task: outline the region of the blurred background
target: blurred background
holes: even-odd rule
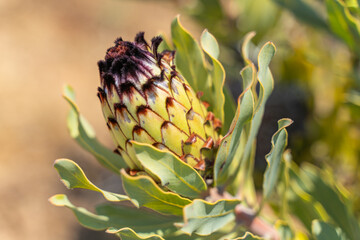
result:
[[[360,83],[359,76],[360,36],[346,25],[347,16],[344,12],[345,25],[333,17],[333,9],[320,0],[315,1],[255,0],[233,0],[139,1],[110,0],[96,1],[76,0],[72,1],[38,0],[0,0],[0,147],[0,239],[8,240],[19,239],[52,239],[56,240],[115,239],[112,235],[86,230],[80,226],[69,210],[52,206],[46,199],[57,193],[66,193],[75,204],[90,208],[103,200],[96,194],[79,190],[70,191],[65,188],[52,165],[56,158],[68,158],[77,161],[94,183],[106,189],[115,191],[121,188],[119,180],[106,170],[100,167],[94,158],[79,147],[69,135],[66,126],[66,115],[69,108],[61,96],[62,87],[67,83],[73,86],[77,94],[77,101],[82,113],[94,127],[101,142],[110,147],[112,143],[106,128],[96,94],[96,89],[99,84],[97,61],[104,57],[105,51],[118,36],[131,41],[137,32],[145,30],[147,39],[162,32],[170,37],[170,22],[180,12],[183,25],[198,39],[203,29],[207,28],[219,40],[221,53],[220,58],[227,71],[227,82],[236,97],[241,91],[241,80],[239,74],[243,64],[240,52],[241,41],[247,32],[256,31],[255,44],[261,44],[272,40],[278,49],[271,67],[276,82],[275,90],[268,103],[258,141],[257,156],[257,172],[261,173],[265,167],[264,155],[269,152],[271,135],[277,130],[276,121],[283,117],[291,117],[295,122],[289,130],[289,146],[297,163],[311,162],[334,173],[334,178],[346,186],[346,191],[353,192],[354,210],[359,218],[360,204],[359,198],[360,114]],[[351,16],[359,17],[359,11],[349,7]],[[261,184],[261,174],[256,174],[257,182]]]

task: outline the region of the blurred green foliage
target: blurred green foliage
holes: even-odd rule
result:
[[[240,45],[246,33],[254,30],[257,34],[253,41],[258,44],[270,40],[274,42],[278,49],[277,54],[270,68],[274,73],[277,86],[281,93],[270,98],[266,112],[269,115],[280,115],[273,118],[269,117],[272,122],[268,123],[265,116],[265,124],[273,126],[276,120],[281,117],[289,117],[295,120],[289,135],[290,140],[289,144],[295,162],[310,162],[322,167],[330,166],[337,181],[345,185],[352,194],[351,198],[355,201],[354,210],[359,217],[360,207],[359,192],[355,190],[360,188],[360,90],[360,14],[359,1],[353,0],[329,0],[319,1],[297,0],[231,0],[227,1],[213,0],[194,0],[185,6],[178,2],[184,8],[184,13],[190,15],[197,23],[206,28],[218,39],[222,52],[219,58],[224,64],[227,74],[227,82],[241,89],[241,85],[237,83],[239,78],[238,71],[243,65],[243,60],[240,53]],[[271,100],[284,104],[271,104]],[[294,104],[285,105],[297,99]]]

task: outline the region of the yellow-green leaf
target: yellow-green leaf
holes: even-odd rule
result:
[[[184,221],[185,223],[181,230],[189,234],[196,233],[199,235],[204,236],[209,235],[214,232],[218,230],[227,224],[235,220],[234,208],[241,202],[238,200],[220,200],[214,203],[210,203],[200,199],[196,199],[189,205],[184,208]]]
[[[213,35],[206,30],[204,30],[201,36],[201,46],[204,51],[210,56],[213,58],[218,59],[220,52],[220,50],[217,41]]]
[[[149,236],[155,234],[165,237],[174,232],[178,230],[174,225],[174,223],[181,221],[181,217],[168,215],[164,215],[148,209],[129,206],[126,202],[123,202],[119,204],[106,203],[100,205],[96,207],[96,213],[100,215],[109,217],[111,224],[112,230],[116,231],[122,228],[129,227],[142,237]]]
[[[67,159],[59,159],[55,161],[54,166],[58,172],[61,178],[61,180],[67,188],[71,189],[75,188],[79,188],[88,189],[94,191],[99,192],[109,201],[117,201],[130,200],[127,196],[119,194],[106,191],[99,188],[92,183],[88,180],[80,166],[71,160]]]
[[[163,191],[150,177],[142,176],[130,177],[122,168],[121,173],[123,182],[123,186],[125,191],[135,206],[144,206],[164,214],[177,215],[182,215],[184,206],[191,203],[189,199],[184,198],[175,193]]]
[[[219,53],[219,47],[217,42],[213,35],[206,30],[205,29],[201,36],[201,47],[210,58],[212,62],[212,68],[210,71],[209,76],[211,77],[212,87],[213,94],[216,100],[211,103],[214,104],[213,109],[214,114],[224,123],[224,111],[225,97],[223,91],[225,80],[225,71],[221,63],[217,60]]]
[[[51,197],[49,200],[53,205],[59,206],[66,207],[72,210],[81,225],[94,230],[103,230],[109,227],[109,218],[106,216],[97,215],[90,212],[84,208],[74,206],[68,199],[66,195],[62,194],[58,194]]]
[[[279,178],[281,166],[281,162],[282,156],[287,144],[287,134],[286,127],[290,126],[294,122],[290,119],[282,119],[278,121],[278,130],[273,136],[271,141],[272,147],[271,152],[265,156],[268,165],[265,171],[263,185],[264,197],[264,201],[268,198],[275,188]]]
[[[215,185],[224,184],[233,181],[235,175],[240,164],[243,151],[239,152],[244,146],[240,145],[245,143],[246,139],[241,140],[242,135],[244,126],[253,117],[254,107],[254,102],[253,95],[251,89],[253,82],[254,84],[256,71],[254,65],[249,65],[241,71],[241,75],[243,79],[243,85],[244,89],[243,93],[239,96],[238,101],[238,107],[233,122],[233,126],[231,126],[229,131],[222,141],[215,162],[214,173]]]
[[[204,55],[198,43],[185,28],[181,25],[180,20],[178,15],[173,21],[171,26],[171,30],[172,40],[176,50],[175,61],[177,68],[195,91],[195,92],[202,91],[204,92],[204,99],[210,102],[211,98],[211,86],[208,80],[207,72],[205,66],[205,62]]]
[[[206,191],[207,187],[203,179],[197,171],[193,168],[184,162],[175,155],[168,151],[163,151],[156,148],[151,145],[147,144],[143,144],[136,142],[132,142],[137,157],[146,171],[148,171],[153,175],[154,175],[160,179],[162,185],[174,192],[186,197],[194,198],[199,196],[202,192]]]
[[[110,231],[115,231],[127,227],[133,230],[142,237],[154,235],[165,236],[170,235],[178,230],[174,225],[174,223],[181,221],[181,217],[173,216],[166,216],[150,210],[148,209],[139,209],[123,204],[118,204],[116,205],[108,203],[100,205],[96,207],[96,215],[83,208],[74,206],[68,199],[66,195],[60,194],[52,196],[49,200],[53,205],[66,207],[72,210],[81,225],[94,230],[101,230],[110,229]]]

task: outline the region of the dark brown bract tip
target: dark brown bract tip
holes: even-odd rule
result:
[[[113,47],[109,48],[105,57],[106,61],[108,59],[114,59],[123,55],[127,55],[126,53],[128,52],[131,47],[132,49],[132,44],[129,42],[119,41],[115,41],[116,45]]]
[[[152,66],[156,67],[155,58],[148,45],[144,38],[144,31],[137,34],[134,42],[125,41],[121,38],[115,39],[115,45],[107,50],[104,60],[100,60],[98,64],[101,80],[102,88],[113,89],[109,86],[113,86],[120,95],[122,92],[121,86],[126,83],[132,83],[132,85],[137,87],[140,92],[141,90],[141,84],[140,79],[154,77]]]
[[[97,95],[101,103],[104,103],[106,100],[106,94],[104,90],[102,88],[98,87],[98,91]]]
[[[106,62],[102,60],[101,60],[97,62],[98,65],[98,69],[99,67],[100,76],[103,72],[107,71],[106,66]]]
[[[173,63],[173,62],[175,55],[175,51],[165,50],[160,54],[160,55],[162,59],[164,59],[168,64],[172,65]]]
[[[134,125],[133,132],[134,133],[138,135],[140,135],[142,132],[143,131],[145,130],[141,127],[137,125],[135,127]]]
[[[149,46],[147,42],[144,37],[144,32],[139,32],[136,36],[134,40],[135,42],[141,49],[146,50],[150,47]]]
[[[159,45],[160,45],[163,40],[162,37],[158,36],[156,37],[154,37],[151,41],[151,47],[156,59],[159,59],[158,50]]]
[[[174,107],[174,99],[172,97],[168,97],[167,99],[166,97],[166,106],[169,107]]]
[[[142,106],[138,106],[137,109],[137,114],[140,115],[146,115],[148,113],[149,109],[147,106],[141,105]]]

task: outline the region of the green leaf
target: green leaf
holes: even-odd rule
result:
[[[222,130],[222,134],[224,134],[225,135],[229,130],[232,120],[234,117],[236,109],[236,107],[234,99],[228,87],[225,85],[223,89],[224,94],[225,98],[224,111],[224,117],[225,119],[223,123]]]
[[[74,206],[68,199],[66,195],[59,194],[52,196],[49,200],[53,205],[66,207],[72,210],[81,225],[94,230],[100,230],[109,229],[109,231],[115,231],[127,227],[133,229],[139,236],[144,237],[150,236],[155,234],[163,236],[169,235],[177,231],[177,228],[173,224],[182,220],[180,217],[172,216],[166,216],[147,209],[139,209],[131,207],[127,205],[122,205],[104,204],[97,206],[96,211],[97,214],[92,213],[83,208]]]
[[[275,54],[276,50],[274,43],[268,42],[261,49],[258,56],[258,68],[259,66],[258,75],[258,79],[260,84],[259,99],[257,108],[260,113],[262,109],[266,108],[265,107],[265,103],[272,92],[272,91],[274,87],[274,83],[272,75],[270,71],[269,66],[270,62]]]
[[[359,42],[360,40],[360,21],[351,15],[350,11],[343,2],[336,0],[325,0],[326,4],[328,16],[328,20],[332,31],[339,37],[353,50],[357,51],[357,54],[360,54]]]
[[[184,209],[184,220],[185,224],[181,230],[186,233],[191,234],[195,232],[199,235],[203,236],[209,235],[214,232],[218,230],[227,224],[235,220],[234,210],[237,204],[241,202],[238,200],[221,200],[214,203],[210,203],[199,199],[195,199],[191,204],[187,205]]]
[[[143,208],[136,208],[126,205],[123,201],[123,204],[117,204],[117,205],[108,203],[100,205],[96,207],[96,212],[100,215],[107,216],[111,224],[112,230],[118,230],[122,228],[128,227],[134,230],[138,234],[143,237],[155,234],[162,236],[162,237],[170,235],[178,229],[174,225],[174,223],[181,221],[181,217],[174,216],[170,215],[163,215],[149,209]]]
[[[308,164],[305,164],[299,171],[293,165],[290,174],[293,181],[291,185],[299,197],[308,199],[306,207],[307,206],[310,210],[319,204],[327,216],[321,217],[325,214],[317,214],[319,219],[324,220],[330,217],[334,223],[338,225],[347,236],[350,239],[355,240],[360,234],[359,224],[353,214],[347,208],[335,186],[326,181],[329,177],[324,172],[312,165]],[[316,213],[317,208],[312,211]],[[307,202],[303,201],[301,202],[304,204]]]
[[[75,102],[75,94],[72,88],[68,85],[64,87],[63,95],[66,101],[70,104],[71,108],[68,117],[67,122],[68,128],[72,137],[86,150],[96,157],[100,164],[101,164],[115,173],[119,175],[119,169],[127,167],[125,163],[120,155],[116,154],[99,143],[95,137],[95,133],[91,126],[86,120],[80,113],[78,108]]]
[[[108,229],[107,232],[110,233],[115,234],[121,238],[121,240],[145,240],[143,239],[150,240],[163,240],[165,239],[160,236],[155,234],[150,236],[144,237],[139,236],[135,231],[130,228],[126,227],[127,228],[117,229]]]
[[[259,69],[258,72],[257,77],[259,84],[259,95],[260,96],[256,97],[256,92],[254,88],[256,80],[252,80],[251,85],[247,85],[253,91],[248,91],[247,94],[256,100],[255,105],[255,109],[251,110],[254,112],[244,150],[244,152],[242,155],[242,164],[251,166],[248,164],[251,158],[251,154],[254,150],[254,143],[261,123],[265,108],[265,104],[273,89],[273,84],[274,84],[271,72],[270,73],[269,66],[270,62],[275,53],[275,46],[271,42],[267,42],[261,49],[258,55],[258,65]],[[250,38],[254,36],[253,33],[250,33],[247,38],[244,44],[249,45]],[[250,73],[242,72],[243,79],[250,79]],[[254,69],[253,65],[250,61],[250,64],[251,68]],[[247,52],[246,47],[244,47],[243,52]]]
[[[250,65],[241,70],[241,75],[243,79],[244,84],[244,89],[243,93],[239,96],[238,101],[238,107],[233,122],[233,126],[231,126],[229,132],[223,139],[221,144],[215,161],[214,172],[215,185],[224,184],[228,182],[232,182],[233,180],[239,165],[240,165],[241,156],[242,152],[239,153],[239,149],[244,146],[240,144],[245,142],[240,140],[243,132],[244,125],[252,119],[254,108],[254,101],[252,93],[250,90],[254,81],[256,72],[254,65]]]
[[[220,52],[219,46],[216,39],[215,38],[212,34],[207,31],[209,30],[204,30],[201,36],[201,46],[204,51],[210,56],[213,58],[218,59]]]
[[[347,235],[351,239],[356,240],[360,235],[360,230],[359,225],[355,218],[347,208],[345,204],[341,198],[339,193],[335,186],[331,186],[324,180],[328,179],[325,174],[321,174],[319,170],[309,164],[305,164],[302,169],[303,170],[300,174],[301,179],[304,178],[310,180],[312,184],[305,185],[307,192],[322,205],[327,213],[332,219]],[[331,199],[331,201],[328,200]]]
[[[314,236],[317,240],[346,240],[336,231],[335,227],[334,227],[329,224],[318,220],[314,220],[312,224],[312,232]]]
[[[251,39],[257,34],[254,32],[250,32],[245,35],[244,40],[242,44],[242,48],[241,49],[242,55],[246,64],[246,65],[250,65],[253,63],[251,59],[253,58],[254,50],[255,46],[251,41]]]
[[[257,78],[259,85],[259,97],[256,96],[255,81],[253,82],[251,91],[255,100],[255,108],[253,118],[252,118],[248,132],[248,136],[246,140],[246,144],[243,151],[241,162],[236,172],[242,174],[239,168],[240,166],[244,171],[248,171],[244,175],[242,182],[246,183],[247,182],[252,181],[252,176],[255,147],[255,142],[262,120],[265,109],[265,105],[269,96],[272,92],[274,83],[272,75],[270,71],[269,66],[271,60],[274,55],[276,50],[274,45],[270,41],[261,48],[258,57],[258,71]],[[254,192],[254,189],[249,189],[243,188],[239,190],[241,191]],[[250,41],[251,37],[255,35],[249,34],[247,41]],[[245,192],[240,192],[237,194],[243,195],[248,194]]]
[[[177,68],[188,82],[196,92],[201,91],[204,93],[204,99],[210,103],[214,103],[211,99],[212,95],[211,84],[208,80],[208,75],[205,66],[205,60],[204,55],[199,45],[195,39],[191,35],[181,24],[178,15],[173,21],[171,26],[171,30],[172,40],[176,50],[175,61]]]
[[[93,183],[88,180],[80,166],[71,160],[67,159],[59,159],[55,161],[54,166],[58,172],[61,178],[61,180],[67,188],[71,189],[76,188],[80,188],[87,189],[98,192],[102,193],[105,198],[109,201],[117,201],[130,200],[127,196],[106,191],[102,190],[94,185]]]
[[[291,125],[293,121],[290,119],[282,119],[278,121],[278,130],[273,136],[271,141],[272,147],[271,152],[265,156],[266,160],[268,164],[264,174],[263,188],[264,200],[268,199],[271,193],[272,193],[276,186],[279,178],[281,165],[281,161],[283,153],[287,145],[287,141],[288,135],[285,128]]]
[[[299,0],[273,0],[275,3],[291,12],[291,13],[295,15],[295,17],[307,24],[314,27],[320,28],[325,30],[329,30],[327,24],[321,15],[319,11],[315,9],[316,8],[307,3],[309,1]]]
[[[309,180],[308,178],[304,179],[300,179],[299,171],[296,166],[294,162],[289,170],[290,181],[288,195],[287,197],[288,201],[288,205],[293,215],[297,217],[307,229],[310,233],[313,219],[327,219],[329,218],[322,208],[321,204],[314,199],[305,191],[305,185]]]
[[[213,90],[212,91],[214,96],[216,100],[212,102],[213,106],[213,111],[215,115],[224,123],[224,111],[225,97],[223,91],[225,80],[225,71],[221,63],[217,59],[219,55],[219,47],[217,42],[213,35],[212,35],[206,30],[204,30],[201,36],[201,46],[202,48],[212,61],[212,68],[209,75],[211,77],[211,81],[213,86]]]
[[[62,194],[58,194],[51,197],[49,200],[53,205],[66,207],[72,210],[80,224],[84,226],[85,227],[95,230],[103,230],[109,227],[109,217],[94,214],[83,208],[74,206],[68,199],[66,195]]]
[[[164,214],[178,215],[182,215],[183,207],[192,202],[189,199],[183,198],[176,194],[171,192],[166,192],[159,188],[153,180],[149,177],[145,176],[130,177],[122,168],[121,173],[123,182],[123,186],[125,191],[135,206],[144,206]]]
[[[270,62],[275,53],[275,47],[271,42],[267,42],[260,50],[258,56],[258,69],[257,78],[259,85],[259,96],[257,96],[256,81],[255,77],[250,77],[250,70],[242,71],[242,75],[243,79],[252,79],[250,86],[245,80],[243,89],[252,90],[246,92],[243,98],[251,98],[253,101],[247,100],[248,103],[243,106],[244,100],[241,101],[240,110],[246,106],[249,111],[243,111],[252,119],[246,126],[246,131],[241,131],[241,134],[237,132],[237,136],[241,136],[240,141],[234,140],[234,149],[232,154],[229,149],[229,162],[236,160],[235,161],[232,166],[227,167],[232,170],[221,178],[226,179],[230,184],[227,188],[232,194],[236,194],[245,198],[247,202],[253,206],[256,206],[255,195],[255,190],[252,176],[254,165],[255,141],[263,116],[265,108],[265,104],[273,89],[273,79],[269,67]],[[250,51],[249,47],[251,38],[254,36],[254,33],[249,33],[246,37],[244,42],[243,51],[245,61],[250,64],[246,67],[251,69],[255,74],[254,65],[251,61],[250,56]],[[251,111],[253,116],[248,115]],[[245,143],[245,147],[241,145]],[[233,139],[240,139],[237,137]],[[236,115],[239,116],[238,112]]]
[[[288,218],[289,210],[289,203],[288,199],[290,191],[290,179],[289,172],[291,165],[292,161],[292,157],[290,149],[287,150],[283,152],[282,161],[281,165],[282,165],[280,176],[281,176],[281,180],[280,181],[281,183],[278,188],[279,190],[279,194],[281,198],[281,203],[279,204],[280,208],[280,218],[284,221]],[[284,226],[285,230],[287,226],[284,222],[281,222],[281,226],[285,225]]]
[[[175,155],[167,151],[162,151],[148,144],[144,144],[136,142],[132,142],[137,157],[146,171],[150,171],[151,175],[155,175],[160,180],[162,185],[174,192],[186,197],[194,198],[199,196],[202,192],[206,191],[207,187],[203,179],[197,171],[193,168],[184,162]]]
[[[259,240],[263,239],[263,238],[256,236],[249,232],[246,232],[244,235],[244,236],[233,239],[236,240]]]

